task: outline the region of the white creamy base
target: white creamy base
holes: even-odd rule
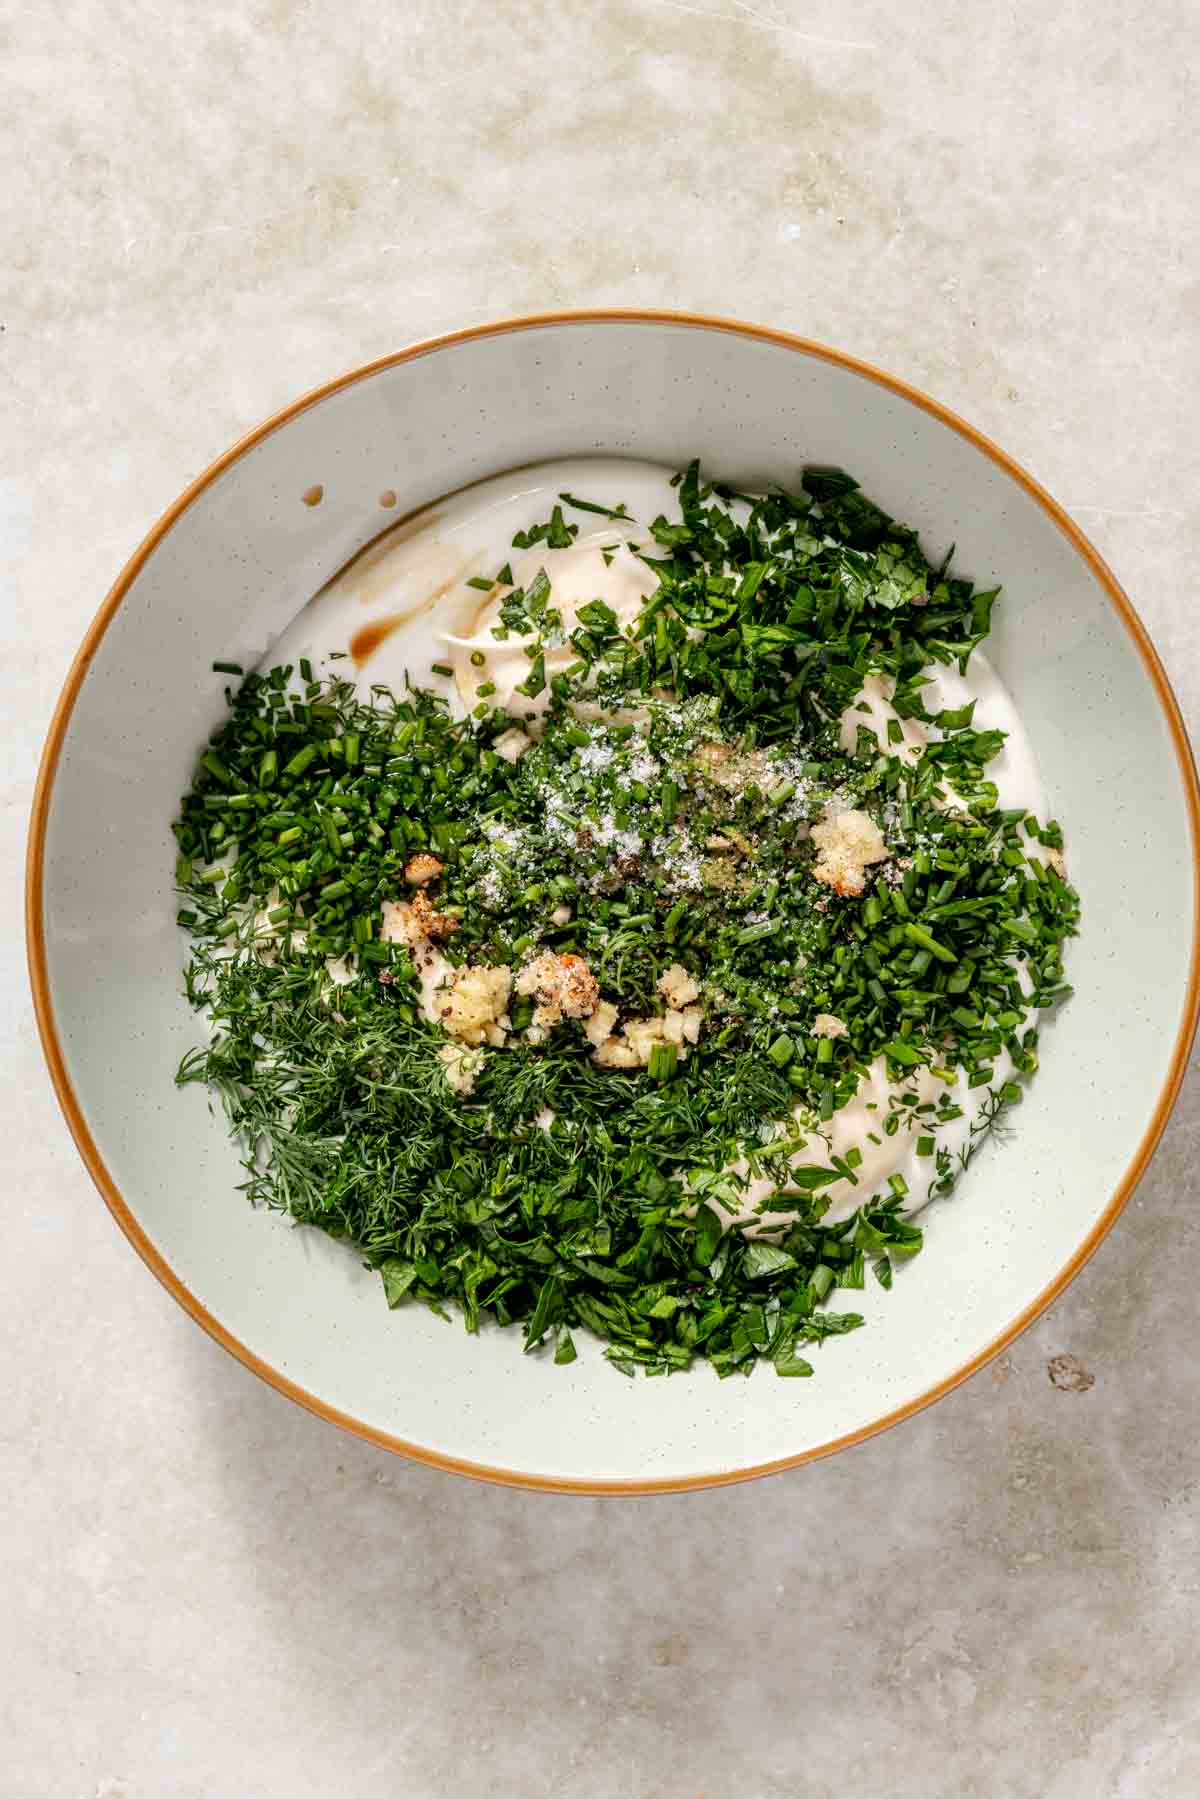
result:
[[[646,463],[608,458],[578,458],[511,472],[467,489],[386,532],[311,601],[279,638],[268,660],[297,661],[302,655],[323,666],[330,652],[349,650],[366,627],[399,620],[367,658],[330,663],[325,670],[355,679],[364,699],[376,683],[402,694],[406,669],[421,684],[454,696],[455,679],[429,673],[431,663],[464,664],[464,683],[484,673],[470,668],[469,653],[451,640],[476,636],[480,617],[493,597],[466,585],[471,576],[492,577],[507,561],[518,581],[529,581],[543,565],[556,584],[552,603],[565,613],[590,598],[601,597],[627,619],[634,587],[648,593],[656,583],[650,571],[623,549],[606,568],[600,546],[651,542],[646,528],[656,515],[679,516],[670,470]],[[614,523],[563,505],[564,520],[580,529],[570,551],[550,551],[543,542],[526,552],[512,549],[513,534],[547,518],[563,490],[614,509],[624,502],[632,519]],[[508,690],[527,673],[528,661],[512,638],[504,646],[491,640],[488,673]],[[517,716],[545,709],[546,695],[540,704],[517,695]]]
[[[530,662],[517,638],[498,644],[488,632],[501,598],[466,585],[471,576],[492,576],[508,561],[517,584],[526,585],[543,567],[551,581],[551,600],[569,634],[578,605],[601,597],[627,625],[657,582],[628,546],[649,544],[647,527],[658,514],[679,517],[670,470],[636,461],[579,457],[516,471],[464,490],[384,535],[325,588],[293,621],[270,652],[270,663],[308,658],[317,670],[354,680],[365,700],[376,683],[403,694],[406,670],[415,682],[444,692],[456,711],[474,703],[478,686],[490,680],[516,721],[536,732],[550,689],[532,699],[513,690],[527,675]],[[857,1145],[864,1155],[856,1187],[842,1180],[823,1190],[830,1220],[846,1216],[900,1173],[909,1187],[908,1211],[923,1205],[934,1164],[914,1154],[919,1129],[884,1137],[881,1127],[892,1090],[881,1060],[868,1069],[857,1094],[799,1154],[798,1161],[823,1163]],[[1022,807],[1045,818],[1044,796],[1032,748],[1007,690],[986,658],[976,651],[966,676],[935,666],[925,695],[928,709],[955,708],[975,699],[974,727],[1007,732],[1006,746],[987,769],[1004,808]],[[563,491],[614,508],[624,503],[631,519],[613,522],[563,505],[564,519],[580,529],[570,550],[512,550],[512,535],[548,517]],[[852,748],[859,723],[871,728],[884,748],[914,760],[927,736],[919,721],[901,721],[903,748],[887,745],[890,685],[873,677],[860,696],[869,710],[848,709],[843,718],[843,743]],[[950,1086],[924,1070],[919,1077],[922,1100],[949,1091],[965,1115],[937,1131],[937,1145],[956,1155],[965,1149],[989,1099],[990,1088],[968,1089],[961,1071]],[[774,1183],[750,1181],[735,1221],[759,1229],[786,1216],[752,1212]],[[546,654],[546,680],[572,659],[565,648]],[[1010,1078],[1012,1065],[1005,1053],[996,1059],[995,1085]],[[357,659],[330,661],[331,653],[358,648]],[[451,677],[430,672],[435,661],[452,667]],[[482,667],[471,664],[472,651],[484,656]],[[601,551],[616,546],[608,563]]]
[[[612,609],[623,631],[634,624],[646,600],[657,589],[658,579],[621,534],[620,525],[588,531],[595,518],[574,514],[583,521],[579,536],[570,548],[548,549],[543,542],[524,552],[512,552],[508,560],[514,577],[512,586],[498,586],[489,596],[478,592],[479,609],[466,634],[447,637],[459,693],[468,709],[478,703],[483,685],[495,689],[486,696],[489,705],[502,707],[534,732],[551,699],[550,680],[579,660],[568,641],[544,650],[545,687],[534,697],[516,691],[527,678],[531,664],[525,646],[535,638],[514,634],[498,642],[492,631],[499,622],[504,598],[516,587],[527,588],[543,570],[551,584],[550,604],[563,620],[558,635],[566,639],[579,626],[578,609],[599,597]],[[653,549],[653,541],[640,532],[636,539],[645,549]],[[472,655],[486,658],[481,667],[471,662]]]

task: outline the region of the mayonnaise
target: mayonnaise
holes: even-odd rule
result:
[[[458,690],[468,710],[480,702],[480,688],[488,687],[488,703],[535,727],[552,699],[550,681],[579,658],[567,639],[579,627],[578,609],[599,598],[611,609],[623,634],[635,623],[647,598],[658,586],[658,577],[612,529],[582,534],[570,548],[547,549],[541,544],[510,560],[514,585],[498,587],[484,599],[466,636],[447,634]],[[550,634],[544,652],[544,686],[535,696],[516,691],[530,677],[530,649],[540,634],[514,632],[498,639],[494,634],[505,598],[516,588],[527,588],[543,570],[551,585],[545,606],[558,614],[562,623]]]

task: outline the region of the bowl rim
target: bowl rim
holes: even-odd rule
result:
[[[860,1443],[907,1419],[953,1390],[1004,1350],[1059,1296],[1085,1265],[1120,1215],[1156,1148],[1180,1090],[1200,1010],[1200,785],[1183,718],[1169,679],[1141,619],[1113,573],[1076,523],[1033,477],[987,436],[917,387],[853,355],[796,334],[719,315],[645,308],[584,308],[521,315],[438,334],[362,364],[313,388],[251,429],[200,473],[159,517],[125,564],[96,613],[72,662],[48,727],[35,785],[27,843],[25,906],[28,971],[41,1045],[58,1103],[87,1171],[124,1235],[170,1294],[208,1335],[265,1382],[312,1413],[379,1447],[439,1469],[514,1488],[593,1495],[641,1495],[715,1488],[788,1470]],[[672,1478],[619,1480],[543,1475],[461,1459],[393,1435],[329,1404],[294,1382],[233,1335],[184,1284],[138,1223],[104,1163],[71,1080],[57,1029],[47,965],[44,908],[45,839],[58,763],[79,693],[103,636],[138,574],[171,528],[214,481],[264,438],[332,395],[396,366],[461,344],[535,329],[610,324],[659,325],[725,333],[801,353],[872,381],[929,414],[989,458],[1032,498],[1087,564],[1126,630],[1159,699],[1177,760],[1189,818],[1193,893],[1189,969],[1183,1008],[1164,1082],[1134,1155],[1100,1216],[1066,1264],[1028,1305],[978,1353],[924,1392],[854,1430],[789,1456],[746,1467]]]

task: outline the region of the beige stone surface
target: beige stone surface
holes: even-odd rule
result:
[[[0,710],[0,1105],[7,1229],[0,1328],[7,1388],[0,1425],[0,1792],[15,1799],[421,1799],[470,1793],[481,1799],[842,1799],[1183,1799],[1200,1792],[1200,1490],[1196,1079],[1138,1196],[1082,1280],[1003,1360],[912,1424],[829,1462],[742,1489],[634,1504],[491,1491],[389,1458],[292,1408],[207,1342],[134,1259],[91,1190],[49,1094],[25,997],[17,884],[28,798],[44,724],[76,643],[111,578],[157,512],[229,440],[307,386],[418,336],[510,312],[583,304],[652,304],[727,312],[809,333],[908,376],[994,435],[1075,511],[1126,582],[1163,652],[1193,726],[1200,712],[1197,371],[1200,325],[1194,9],[1184,0],[1153,5],[750,0],[342,4],[67,0],[55,7],[1,4],[0,522],[4,703]]]

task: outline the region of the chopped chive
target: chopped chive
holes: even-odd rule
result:
[[[232,783],[233,777],[230,771],[223,761],[215,752],[210,750],[201,756],[200,763],[205,770],[224,785],[228,786]]]
[[[319,752],[314,744],[307,744],[296,753],[285,766],[283,771],[285,776],[295,777],[304,773],[316,759]]]
[[[685,901],[679,901],[671,909],[664,922],[664,934],[669,942],[673,939],[680,925],[687,915],[687,905]]]
[[[917,943],[931,954],[944,963],[955,963],[958,959],[955,953],[939,941],[922,926],[914,922],[908,922],[904,927],[905,935],[912,941]]]
[[[745,927],[737,933],[736,942],[740,945],[746,945],[765,940],[779,932],[779,923],[775,920],[767,920]]]

